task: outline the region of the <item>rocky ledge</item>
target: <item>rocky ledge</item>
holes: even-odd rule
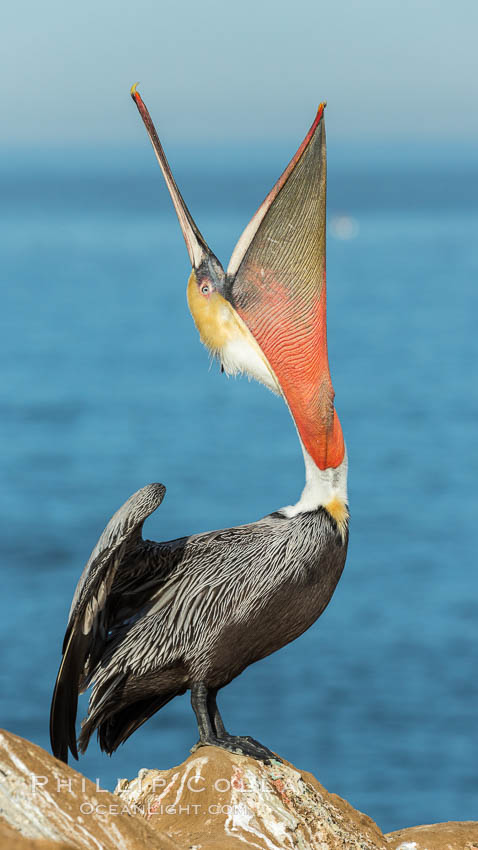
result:
[[[323,788],[312,775],[279,761],[267,765],[211,747],[200,748],[181,765],[166,771],[144,769],[132,781],[122,780],[113,794],[103,790],[35,745],[7,732],[0,734],[0,847],[4,850],[71,850],[75,848],[102,850],[231,850],[248,847],[264,850],[442,850],[478,850],[478,822],[452,823],[415,827],[384,835],[374,822],[342,799]]]

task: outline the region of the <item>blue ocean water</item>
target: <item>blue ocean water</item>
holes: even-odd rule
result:
[[[220,703],[228,728],[256,737],[374,818],[384,831],[420,823],[478,818],[477,494],[478,458],[476,450],[477,392],[478,209],[475,166],[436,164],[336,161],[331,156],[329,172],[328,290],[329,294],[329,351],[338,409],[349,448],[351,535],[346,569],[331,604],[319,622],[295,643],[246,671],[221,694]],[[164,503],[145,526],[146,537],[161,539],[251,521],[298,498],[303,484],[303,466],[295,430],[281,401],[248,380],[226,380],[202,349],[186,306],[187,255],[172,208],[148,149],[143,160],[118,151],[111,161],[102,154],[2,158],[0,195],[2,302],[1,476],[2,557],[0,707],[3,726],[48,748],[49,704],[71,597],[82,567],[109,517],[132,492],[150,481],[162,481],[169,488]],[[178,160],[179,182],[204,235],[225,263],[241,231],[284,165],[285,158],[261,152],[237,158]],[[166,768],[183,760],[196,739],[195,722],[186,695],[166,707],[109,760],[93,741],[79,768],[107,788],[145,766]]]

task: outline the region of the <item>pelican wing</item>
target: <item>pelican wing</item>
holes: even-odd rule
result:
[[[106,639],[109,626],[108,602],[112,586],[119,566],[124,560],[142,541],[141,531],[144,521],[162,502],[166,488],[161,484],[151,484],[136,492],[115,514],[109,522],[94,549],[78,583],[73,600],[63,646],[63,657],[56,682],[52,702],[50,720],[50,734],[53,754],[66,762],[69,747],[74,757],[78,758],[75,727],[78,695],[91,655],[98,657]]]
[[[337,466],[343,459],[343,443],[334,410],[334,395],[328,367],[326,328],[326,146],[323,111],[325,104],[321,104],[311,128],[295,155],[243,233],[233,253],[228,269],[228,298],[258,343],[276,377],[296,423],[303,444],[320,467]]]

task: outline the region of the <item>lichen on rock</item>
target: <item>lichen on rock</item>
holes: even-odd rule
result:
[[[330,794],[309,774],[297,771],[294,767],[281,761],[264,764],[247,757],[226,752],[214,747],[205,747],[199,749],[180,766],[167,771],[144,770],[131,782],[121,780],[114,792],[130,806],[138,808],[151,824],[165,830],[182,847],[220,848],[226,850],[249,846],[263,850],[282,850],[287,847],[302,850],[375,850],[385,848],[385,838],[375,823],[335,795]]]

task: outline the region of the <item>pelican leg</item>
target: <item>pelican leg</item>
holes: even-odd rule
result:
[[[246,737],[232,736],[226,731],[216,703],[217,690],[209,690],[203,682],[191,684],[191,704],[196,716],[200,738],[192,751],[202,746],[216,746],[237,754],[245,755],[268,763],[271,759],[277,760],[277,756],[252,738]]]
[[[212,689],[208,691],[207,703],[208,707],[208,713],[214,730],[218,738],[222,740],[229,736],[225,727],[216,701],[217,689]]]
[[[199,745],[203,745],[216,744],[217,738],[208,710],[208,687],[203,683],[196,683],[191,685],[191,704],[196,716],[200,738]]]

